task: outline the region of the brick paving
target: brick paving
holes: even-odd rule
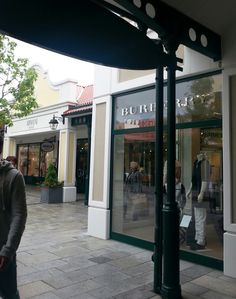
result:
[[[153,292],[153,264],[151,260],[151,252],[112,240],[101,240],[87,235],[87,208],[82,201],[60,204],[41,204],[39,198],[39,190],[28,189],[27,193],[28,211],[28,217],[27,226],[17,255],[18,265],[18,285],[22,299],[64,299],[68,298],[75,299],[113,298],[118,299],[143,299],[150,298],[157,299],[161,297]],[[209,299],[229,299],[236,298],[236,279],[224,276],[222,272],[181,260],[181,284],[183,298],[188,299],[204,298]]]

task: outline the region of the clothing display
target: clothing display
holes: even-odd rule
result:
[[[200,153],[195,161],[194,161],[192,173],[192,183],[190,189],[186,195],[192,194],[192,202],[194,219],[193,219],[195,231],[195,241],[190,245],[190,249],[195,250],[205,249],[206,243],[206,227],[205,229],[206,223],[207,213],[208,201],[207,203],[208,197],[208,193],[209,195],[208,189],[210,177],[210,164],[207,157],[204,153]]]

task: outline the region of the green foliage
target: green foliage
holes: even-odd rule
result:
[[[47,172],[44,183],[43,185],[46,186],[53,188],[53,187],[62,186],[63,184],[63,183],[58,181],[58,178],[55,166],[54,165],[51,161],[48,166]]]
[[[14,117],[20,118],[25,116],[32,112],[32,110],[38,106],[36,100],[33,95],[34,95],[34,83],[37,79],[37,75],[36,71],[32,68],[28,68],[28,59],[22,58],[15,58],[14,52],[17,45],[14,41],[12,41],[7,37],[1,34],[0,35],[0,126],[5,125],[12,126]]]

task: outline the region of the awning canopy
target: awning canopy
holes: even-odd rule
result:
[[[168,54],[162,53],[159,47],[142,32],[115,14],[104,8],[88,0],[84,1],[76,1],[56,2],[51,0],[45,1],[26,1],[6,0],[1,2],[0,31],[6,34],[29,43],[66,55],[95,63],[113,67],[133,69],[150,69],[155,68],[159,65],[167,65],[169,60]]]
[[[166,66],[173,62],[169,55],[162,52],[162,46],[146,36],[146,29],[150,28],[159,34],[164,41],[166,35],[193,48],[214,59],[220,59],[220,36],[168,6],[161,1],[156,1],[151,4],[146,1],[139,1],[143,6],[137,7],[134,1],[125,0],[113,1],[97,1],[93,0],[75,1],[69,0],[64,3],[51,0],[33,1],[1,0],[0,31],[8,35],[29,43],[63,54],[76,58],[95,63],[113,67],[129,69],[153,69],[159,66]],[[135,23],[136,27],[127,22],[127,16]],[[154,11],[154,16],[152,10],[146,11],[148,3]],[[204,46],[201,43],[198,33],[203,37]]]

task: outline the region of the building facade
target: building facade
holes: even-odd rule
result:
[[[72,126],[68,118],[63,116],[64,112],[79,104],[84,87],[78,85],[76,81],[69,79],[56,84],[52,84],[49,79],[47,73],[42,70],[40,66],[35,66],[38,76],[35,86],[35,95],[39,107],[26,117],[19,119],[15,119],[12,127],[8,127],[4,135],[4,142],[2,155],[5,159],[8,155],[13,155],[17,157],[18,163],[18,167],[24,176],[26,184],[39,184],[43,182],[48,166],[49,162],[53,162],[57,168],[59,181],[64,181],[63,194],[63,202],[75,201],[77,197],[77,192],[81,191],[77,185],[76,166],[78,140],[84,139],[88,138],[88,132],[86,127],[82,125],[76,126]],[[52,130],[49,125],[49,121],[53,118],[54,115],[59,125]],[[84,101],[82,96],[82,103]]]
[[[215,62],[181,45],[176,56],[184,58],[183,72],[177,71],[176,96],[176,157],[180,170],[177,181],[181,183],[179,189],[180,194],[184,193],[187,197],[182,196],[180,235],[181,257],[190,260],[224,270],[225,274],[236,277],[235,253],[236,243],[234,189],[234,164],[233,160],[234,146],[233,132],[235,125],[231,124],[235,104],[233,103],[235,70],[233,66],[236,58],[228,47],[235,48],[235,43],[229,33],[224,40],[223,49],[224,53],[222,63]],[[106,239],[111,238],[153,249],[154,235],[155,159],[155,119],[155,70],[143,72],[120,70],[97,66],[95,70],[95,78],[93,112],[91,154],[90,184],[88,222],[88,231],[90,235]],[[145,196],[138,194],[135,200],[130,193],[129,179],[131,162],[138,162],[138,169],[142,176],[141,189]],[[196,182],[197,165],[208,165],[199,173],[197,178],[207,183],[203,202],[197,208],[194,199],[194,186]],[[204,243],[202,247],[198,248],[194,245],[196,234],[199,229],[199,224],[204,236]],[[163,154],[165,163],[166,143],[166,132],[163,137],[165,151]],[[166,98],[166,90],[164,90],[164,103]],[[164,104],[164,122],[166,117]],[[204,157],[204,163],[198,163]]]

